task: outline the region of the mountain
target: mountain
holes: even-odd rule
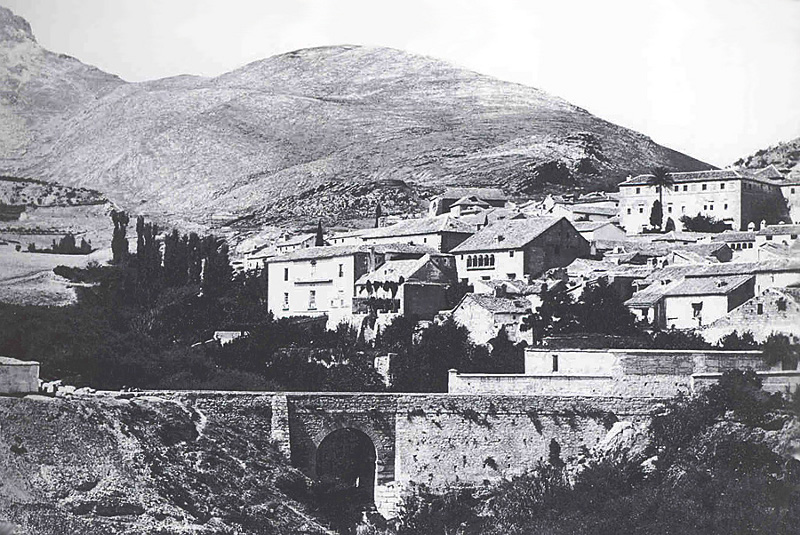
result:
[[[771,165],[775,165],[778,170],[785,174],[791,173],[800,175],[800,137],[763,149],[757,151],[753,154],[744,158],[737,160],[733,165],[748,168],[762,168]]]
[[[711,169],[710,165],[655,143],[646,136],[603,120],[559,98],[539,90],[478,74],[434,59],[387,48],[338,46],[300,50],[258,61],[214,78],[184,76],[130,84],[71,58],[46,51],[37,44],[26,22],[0,7],[0,77],[0,116],[10,122],[11,135],[0,153],[0,173],[98,189],[122,206],[176,220],[207,223],[240,217],[251,223],[324,220],[330,222],[369,216],[378,202],[394,211],[419,209],[426,197],[446,185],[496,185],[519,195],[555,188],[609,189],[626,177],[660,164],[674,170]]]

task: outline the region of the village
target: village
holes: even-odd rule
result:
[[[774,331],[793,337],[800,334],[800,177],[785,176],[773,166],[758,170],[734,169],[671,173],[661,170],[661,182],[650,173],[627,178],[614,193],[599,192],[572,196],[550,195],[540,201],[517,202],[495,188],[451,188],[431,200],[426,217],[408,217],[403,214],[376,217],[374,228],[328,235],[322,232],[282,236],[280,240],[248,253],[238,268],[262,272],[266,280],[268,310],[277,317],[313,317],[325,322],[330,330],[344,321],[372,336],[400,314],[429,322],[449,317],[469,329],[474,343],[485,344],[503,330],[512,341],[533,344],[533,331],[523,327],[524,318],[537,310],[545,293],[564,292],[578,298],[586,287],[603,280],[611,286],[635,316],[659,329],[694,330],[712,344],[744,325],[761,342]],[[700,219],[724,224],[722,232],[699,232],[685,228]],[[460,286],[464,297],[448,309],[448,294]]]

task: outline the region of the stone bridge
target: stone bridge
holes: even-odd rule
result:
[[[460,484],[478,484],[520,474],[547,460],[552,447],[559,450],[562,459],[568,461],[596,445],[606,434],[616,420],[641,421],[648,419],[659,399],[641,398],[476,395],[345,393],[266,393],[188,391],[140,393],[176,399],[198,410],[210,420],[218,419],[234,425],[256,446],[269,443],[278,448],[298,468],[312,478],[338,491],[349,491],[374,504],[385,517],[394,516],[403,489],[412,484],[423,484],[433,489]]]

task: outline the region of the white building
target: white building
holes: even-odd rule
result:
[[[733,230],[745,230],[750,222],[758,223],[763,217],[762,210],[766,203],[783,198],[782,192],[783,176],[773,165],[760,170],[732,169],[669,173],[674,183],[664,189],[663,196],[663,221],[671,217],[679,229],[681,216],[694,216],[701,214],[729,223]],[[650,213],[654,202],[659,199],[659,188],[650,184],[653,175],[643,174],[629,179],[619,185],[621,200],[619,208],[620,222],[628,233],[638,233],[649,224]]]

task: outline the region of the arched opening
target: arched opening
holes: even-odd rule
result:
[[[375,506],[376,449],[370,437],[363,432],[352,428],[343,428],[332,432],[321,441],[316,452],[316,476],[325,505],[336,513],[336,517],[347,523],[360,516],[362,511],[373,510]]]

